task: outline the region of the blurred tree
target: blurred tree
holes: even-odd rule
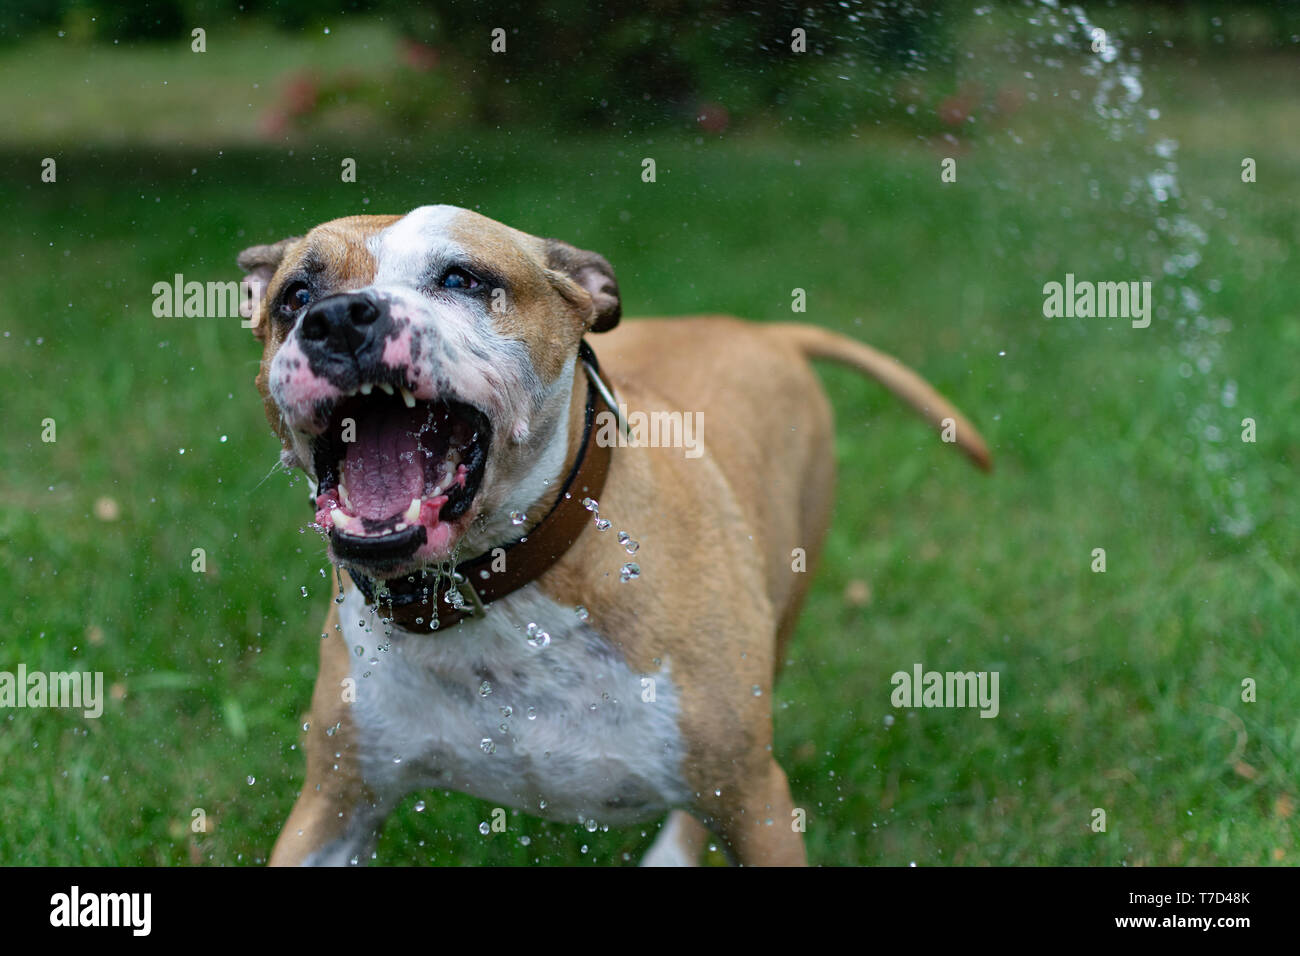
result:
[[[397,58],[414,68],[405,88],[392,96],[404,120],[438,108],[434,93],[455,90],[457,108],[486,123],[520,123],[541,119],[569,127],[642,128],[658,123],[695,123],[712,132],[760,114],[789,122],[820,125],[871,120],[899,108],[897,78],[924,75],[927,101],[955,95],[955,25],[971,15],[972,3],[928,0],[556,0],[138,0],[6,0],[0,7],[0,38],[11,41],[61,29],[69,38],[125,41],[181,38],[197,25],[210,29],[252,18],[286,29],[316,28],[352,16],[379,17],[407,39]],[[1293,46],[1300,31],[1300,0],[1148,0],[1110,7],[1110,14],[1139,43],[1155,37],[1223,49],[1235,41]],[[506,53],[492,52],[492,30],[504,30]],[[805,50],[791,49],[796,28],[805,31]],[[936,116],[932,101],[916,116]]]

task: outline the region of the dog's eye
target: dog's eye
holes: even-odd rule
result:
[[[452,268],[443,275],[440,285],[447,289],[461,289],[470,290],[478,288],[480,284],[476,278],[462,269]]]
[[[304,282],[295,282],[289,286],[281,300],[280,311],[283,317],[290,318],[311,302],[312,295]]]

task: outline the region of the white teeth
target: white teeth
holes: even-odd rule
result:
[[[414,523],[418,521],[421,507],[421,499],[417,497],[412,499],[411,503],[403,516],[407,522]]]
[[[400,387],[400,393],[407,408],[415,408],[416,400],[412,393],[404,387]]]
[[[398,532],[406,530],[410,526],[405,522],[399,522],[394,526],[394,531]]]
[[[372,384],[367,383],[360,386],[360,392],[363,396],[367,396],[371,394],[373,388]]]
[[[394,395],[394,390],[392,386],[386,383],[379,383],[378,387],[388,395]]]
[[[334,526],[347,533],[360,533],[361,529],[361,524],[358,518],[346,514],[336,508],[332,515]]]
[[[344,479],[341,476],[339,483],[339,493],[342,504],[346,507],[351,508],[351,502]]]
[[[433,491],[434,495],[442,494],[454,483],[460,463],[460,457],[459,452],[453,451],[443,460],[443,477]]]

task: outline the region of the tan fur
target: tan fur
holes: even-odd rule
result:
[[[881,380],[934,421],[953,417],[961,449],[984,466],[989,454],[975,429],[923,380],[885,355],[831,333],[802,326],[767,326],[716,318],[631,321],[591,340],[610,385],[629,410],[702,412],[704,455],[688,459],[680,448],[616,448],[599,512],[639,541],[640,579],[620,582],[617,568],[629,558],[611,534],[589,530],[537,584],[561,605],[586,605],[590,621],[638,672],[653,672],[665,661],[680,690],[680,730],[687,744],[684,774],[697,799],[690,808],[741,864],[803,864],[803,839],[791,826],[794,805],[784,773],[772,753],[772,690],[831,517],[834,474],[832,411],[808,359],[825,356],[852,365]],[[274,864],[293,863],[331,839],[368,796],[349,760],[348,707],[339,702],[339,682],[347,672],[347,650],[333,631],[331,612],[312,712],[306,785],[271,859]],[[542,373],[553,377],[575,349],[583,327],[563,305],[587,294],[541,264],[542,242],[478,216],[468,219],[456,240],[512,278],[516,310],[499,321],[528,342]],[[319,227],[306,237],[318,248],[334,249],[331,261],[353,288],[365,285],[374,271],[356,240],[385,224],[361,217]],[[579,371],[571,395],[568,461],[576,454],[588,381]],[[808,573],[792,571],[792,551],[806,551]],[[278,344],[268,335],[260,387],[265,392],[265,368]],[[686,838],[697,852],[704,831],[691,828]],[[288,258],[304,255],[308,243],[298,243]],[[528,513],[545,514],[547,500]]]
[[[626,448],[616,450],[600,511],[640,541],[641,580],[626,585],[609,573],[618,545],[595,533],[587,533],[541,583],[561,604],[586,604],[592,622],[622,649],[631,667],[650,671],[655,658],[669,660],[682,685],[682,731],[689,744],[687,783],[702,796],[693,810],[717,829],[740,862],[803,862],[802,842],[790,827],[792,804],[784,776],[772,755],[771,692],[781,657],[811,575],[791,571],[792,548],[802,547],[814,562],[829,521],[834,470],[829,406],[812,369],[794,350],[763,334],[762,327],[732,319],[628,321],[597,341],[601,363],[620,401],[635,410],[682,410],[703,412],[705,456],[688,460],[678,448]]]
[[[349,216],[320,225],[285,250],[263,298],[263,303],[254,322],[254,333],[263,346],[263,354],[255,384],[263,398],[265,414],[274,432],[288,443],[280,413],[270,395],[268,376],[271,363],[287,334],[288,326],[275,321],[267,312],[266,303],[273,301],[288,278],[309,258],[336,284],[339,291],[364,287],[373,279],[377,267],[363,240],[402,218],[401,216]]]
[[[350,704],[344,702],[342,681],[348,676],[348,651],[336,627],[338,620],[337,605],[332,603],[325,622],[320,652],[320,669],[315,687],[304,745],[307,755],[307,772],[302,792],[276,843],[269,862],[274,866],[298,865],[313,850],[339,835],[351,821],[352,814],[373,800],[363,782],[357,764],[357,743],[350,715]]]

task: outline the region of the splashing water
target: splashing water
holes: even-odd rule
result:
[[[1203,276],[1202,251],[1209,241],[1208,231],[1193,219],[1181,188],[1177,161],[1178,141],[1164,135],[1142,151],[1128,151],[1135,166],[1121,204],[1150,224],[1154,259],[1153,318],[1171,321],[1178,335],[1178,375],[1189,385],[1186,447],[1196,465],[1197,494],[1213,512],[1214,528],[1240,538],[1252,533],[1257,524],[1245,501],[1245,483],[1238,477],[1245,469],[1241,444],[1224,440],[1229,436],[1216,423],[1237,402],[1238,384],[1214,370],[1223,349],[1222,337],[1233,328],[1228,318],[1206,315],[1206,302],[1219,287],[1217,280]],[[1121,142],[1132,136],[1148,136],[1160,117],[1159,108],[1142,105],[1143,93],[1137,50],[1130,55],[1112,33],[1093,23],[1079,6],[1061,8],[1055,0],[1041,0],[1042,22],[1052,29],[1052,45],[1077,49],[1081,41],[1096,53],[1081,71],[1097,81],[1091,102],[1092,116],[1112,142]],[[1207,200],[1203,211],[1218,214]]]

